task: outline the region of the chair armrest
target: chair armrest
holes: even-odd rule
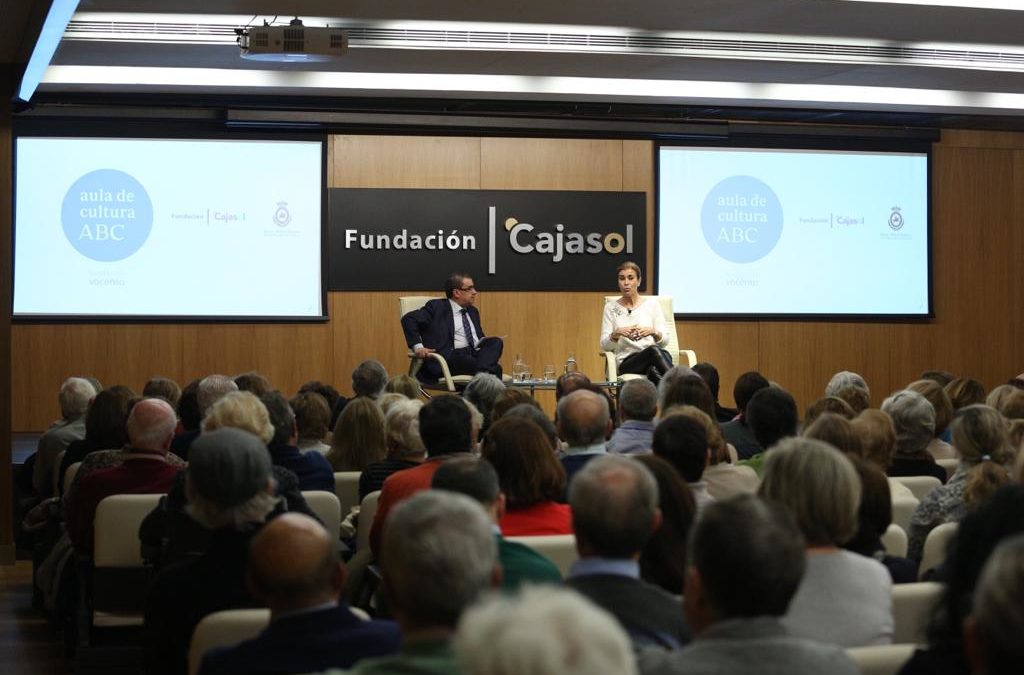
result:
[[[604,357],[606,366],[606,380],[610,382],[615,382],[618,380],[617,365],[616,357],[614,352],[606,351],[599,353]]]
[[[692,368],[698,361],[694,350],[685,349],[681,349],[679,352],[679,364],[682,365],[684,357],[686,360],[686,364]]]
[[[439,380],[444,382],[446,387],[449,392],[455,393],[457,390],[448,365],[446,360],[440,353],[432,352],[425,357],[437,361],[442,371],[442,376]],[[424,358],[417,356],[414,352],[410,351],[408,355],[411,361],[409,374],[414,377],[422,365]]]

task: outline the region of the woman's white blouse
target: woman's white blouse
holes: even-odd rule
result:
[[[600,344],[603,351],[615,351],[617,364],[627,357],[653,345],[664,347],[669,342],[665,321],[660,304],[655,298],[644,298],[641,304],[630,312],[615,300],[606,302],[603,314]],[[652,334],[636,340],[621,335],[617,341],[611,339],[611,333],[616,329],[630,326],[651,327],[662,337],[657,343]]]

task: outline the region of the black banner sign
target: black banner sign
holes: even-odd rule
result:
[[[470,275],[481,290],[545,290],[549,291],[616,290],[615,267],[629,258],[642,264],[646,251],[646,194],[638,192],[382,189],[337,189],[329,190],[330,212],[329,230],[330,290],[408,290],[440,287],[449,272],[460,271]]]

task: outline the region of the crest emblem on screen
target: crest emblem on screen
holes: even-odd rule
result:
[[[142,184],[129,174],[115,169],[101,169],[82,175],[67,191],[62,206],[62,225],[64,233],[70,244],[83,256],[100,262],[112,262],[128,258],[142,247],[151,232],[153,221],[153,207],[149,196]]]
[[[287,202],[277,202],[277,207],[274,213],[273,218],[274,223],[279,227],[286,227],[291,221],[291,216],[287,206]]]
[[[904,218],[901,212],[901,208],[898,206],[894,206],[888,219],[888,223],[890,228],[895,231],[902,229],[905,223]]]
[[[766,183],[754,177],[741,175],[726,178],[717,183],[708,193],[704,200],[701,211],[701,225],[706,242],[715,253],[726,260],[738,263],[749,263],[763,258],[773,250],[781,236],[783,225],[783,210],[775,193]]]

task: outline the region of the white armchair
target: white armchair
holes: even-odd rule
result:
[[[668,342],[664,349],[671,355],[673,365],[685,364],[691,367],[697,363],[697,359],[695,351],[688,349],[680,349],[672,305],[672,298],[668,296],[650,296],[659,301],[665,319]],[[640,378],[644,376],[633,374],[618,375],[615,353],[606,351],[601,353],[605,360],[606,372],[606,379],[611,382],[623,381]],[[615,300],[620,296],[604,296],[601,308],[603,312],[606,302]]]
[[[464,387],[473,377],[469,375],[452,375],[446,360],[443,356],[435,352],[431,353],[426,357],[437,361],[441,369],[442,375],[436,384],[420,382],[422,387],[429,388],[438,388],[453,392],[457,392],[457,385]],[[400,296],[399,300],[400,306],[400,318],[410,312],[421,308],[429,301],[436,298],[432,296]],[[418,372],[425,362],[425,358],[420,358],[410,350],[408,354],[410,360],[409,375],[415,378]]]

